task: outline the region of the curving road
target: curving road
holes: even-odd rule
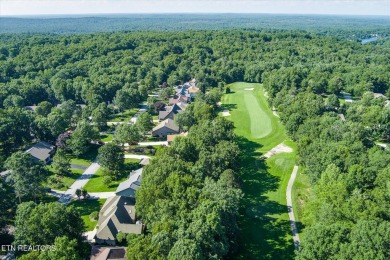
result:
[[[297,227],[293,210],[292,197],[292,189],[298,170],[298,166],[295,165],[292,172],[287,188],[286,192],[287,204],[289,218],[292,231],[295,249],[295,250],[299,250],[300,241]]]

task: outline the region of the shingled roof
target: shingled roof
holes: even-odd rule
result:
[[[132,198],[121,196],[115,196],[108,198],[99,213],[98,228],[96,232],[95,238],[104,241],[115,241],[116,236],[120,231],[127,234],[132,233],[137,234],[141,234],[143,227],[142,223],[136,223],[135,206],[135,200]]]
[[[179,127],[173,122],[175,121],[171,119],[167,119],[161,122],[155,127],[151,130],[154,131],[158,130],[164,127],[166,127],[174,131],[175,132],[179,132]]]
[[[119,185],[115,193],[119,196],[123,196],[128,197],[135,198],[135,193],[139,188],[141,184],[143,168],[131,172],[129,179],[119,184]]]
[[[46,161],[52,154],[55,148],[55,146],[43,141],[40,142],[35,144],[30,148],[27,150],[25,151],[30,154],[35,158],[42,161]]]

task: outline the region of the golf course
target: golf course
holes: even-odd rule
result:
[[[286,204],[286,188],[295,163],[295,144],[287,136],[284,128],[279,119],[268,106],[267,99],[261,84],[241,83],[234,83],[230,85],[231,93],[225,94],[222,100],[222,111],[229,110],[229,114],[226,118],[234,123],[242,154],[241,159],[242,168],[240,174],[244,196],[240,210],[239,229],[240,229],[237,259],[293,259],[295,254]],[[282,142],[286,148],[290,147],[294,151],[277,153],[261,158],[267,153]]]

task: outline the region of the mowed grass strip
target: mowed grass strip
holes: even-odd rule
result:
[[[252,94],[245,93],[244,96],[244,100],[248,114],[249,114],[250,122],[250,130],[252,138],[256,139],[265,137],[271,133],[272,131],[272,126],[270,117],[268,116],[260,106],[255,96]]]

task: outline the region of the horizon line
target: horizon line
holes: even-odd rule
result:
[[[383,17],[390,18],[390,13],[389,15],[377,14],[334,14],[312,13],[271,13],[249,12],[242,12],[238,13],[234,12],[143,12],[145,13],[138,12],[130,13],[81,13],[77,14],[73,13],[54,14],[13,14],[5,15],[0,13],[0,18],[12,18],[48,16],[86,16],[90,17],[93,16],[116,15],[181,15],[185,14],[202,15],[286,15],[297,16],[295,15],[304,16],[338,16],[361,17]]]

